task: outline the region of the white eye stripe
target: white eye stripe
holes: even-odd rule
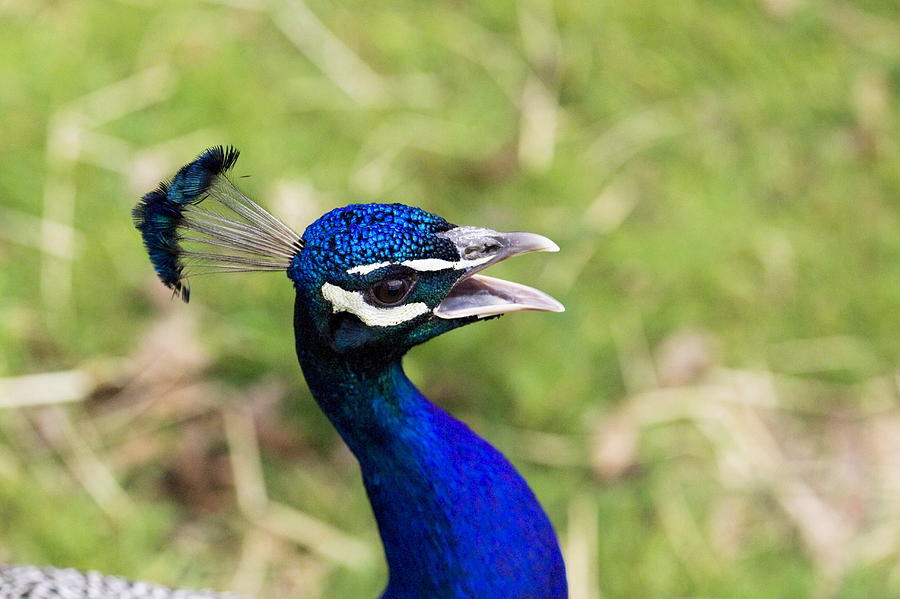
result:
[[[357,274],[364,275],[369,273],[375,270],[388,266],[392,264],[391,262],[380,262],[366,265],[362,265],[351,268],[347,270],[347,274]]]
[[[472,260],[462,260],[454,262],[440,259],[422,259],[405,261],[400,264],[421,272],[428,272],[449,269],[460,270],[485,263],[493,257],[491,256],[484,257]]]
[[[420,272],[431,272],[449,269],[460,270],[487,263],[493,256],[486,256],[481,258],[470,260],[451,261],[440,259],[423,259],[409,260],[401,262],[382,262],[365,265],[356,266],[346,271],[349,274],[357,274],[364,275],[381,268],[392,265],[400,265],[408,267]]]
[[[369,326],[393,326],[413,319],[428,312],[429,308],[425,303],[419,302],[384,308],[372,305],[366,302],[363,293],[358,291],[348,291],[342,288],[325,282],[321,289],[324,298],[331,303],[333,312],[348,312],[357,316],[364,323]]]

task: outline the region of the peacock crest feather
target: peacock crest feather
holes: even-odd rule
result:
[[[293,257],[303,246],[300,236],[245,195],[228,179],[227,174],[239,157],[239,151],[232,147],[217,146],[206,150],[192,162],[182,167],[170,182],[164,182],[143,197],[134,209],[132,215],[155,270],[162,282],[187,303],[190,298],[190,289],[187,279],[202,274],[255,271],[286,271]],[[213,201],[201,205],[207,198]]]

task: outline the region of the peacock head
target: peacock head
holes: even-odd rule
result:
[[[260,270],[284,270],[295,285],[297,333],[313,337],[316,343],[343,355],[361,351],[387,356],[399,355],[417,344],[462,325],[514,311],[528,310],[563,311],[563,306],[548,295],[530,287],[479,274],[482,269],[510,257],[532,251],[559,251],[550,239],[531,233],[502,233],[488,229],[455,225],[422,209],[399,204],[354,204],[330,211],[310,225],[301,237],[239,191],[225,175],[237,159],[238,151],[219,147],[208,150],[180,169],[172,181],[144,196],[133,215],[160,280],[186,301],[190,298],[187,277],[203,273]]]
[[[303,236],[304,247],[292,260],[287,274],[294,282],[301,305],[308,311],[308,321],[315,324],[316,333],[339,353],[376,347],[385,352],[405,349],[461,325],[509,312],[523,310],[562,311],[562,305],[544,293],[526,286],[476,274],[484,268],[508,257],[532,251],[558,251],[558,247],[546,237],[528,233],[504,233],[476,227],[459,227],[422,209],[399,204],[355,204],[330,211],[307,228]]]

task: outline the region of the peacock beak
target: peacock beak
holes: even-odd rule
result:
[[[472,263],[433,312],[438,318],[451,319],[469,317],[485,318],[511,312],[529,310],[559,312],[564,311],[564,306],[546,293],[524,285],[475,273],[510,257],[537,251],[556,252],[560,249],[553,241],[540,235],[523,232],[502,233],[488,229],[473,227],[457,227],[441,234],[455,245],[462,259],[461,263]]]

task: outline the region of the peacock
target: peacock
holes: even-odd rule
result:
[[[190,300],[189,278],[206,273],[283,270],[295,288],[294,323],[296,354],[313,397],[359,462],[364,484],[377,524],[388,568],[388,581],[381,599],[561,599],[567,596],[565,567],[553,526],[527,483],[502,454],[463,423],[427,399],[403,373],[402,358],[411,347],[461,326],[520,310],[564,311],[559,301],[536,289],[481,274],[482,270],[506,258],[534,251],[559,251],[557,244],[533,233],[503,233],[484,228],[456,225],[422,209],[401,204],[353,204],[331,210],[307,227],[302,237],[245,195],[227,178],[238,157],[238,150],[221,146],[208,149],[178,171],[174,178],[143,197],[132,214],[158,277],[184,301]],[[0,598],[213,598],[225,595],[195,594],[93,574],[22,566],[0,568]]]

